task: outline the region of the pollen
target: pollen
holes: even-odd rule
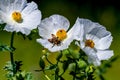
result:
[[[95,42],[94,44],[93,40],[89,40],[91,39],[85,41],[85,46],[87,46],[93,48],[94,48]]]
[[[61,29],[57,31],[56,36],[59,38],[57,39],[61,41],[64,40],[67,36],[67,34],[65,30],[63,29]]]
[[[12,15],[13,20],[19,23],[22,22],[22,17],[20,12],[13,12]]]

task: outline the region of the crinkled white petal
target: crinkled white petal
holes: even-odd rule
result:
[[[100,66],[101,65],[101,61],[97,58],[94,58],[88,57],[88,61],[90,64],[94,64],[96,66]]]
[[[18,11],[22,11],[22,9],[26,6],[27,2],[26,0],[0,0],[0,9],[5,12],[7,13],[11,13],[10,12],[15,10]]]
[[[23,27],[25,27],[31,30],[37,28],[41,21],[41,12],[38,10],[32,10],[34,11],[29,14],[30,15],[24,14],[24,15],[23,19],[24,17],[23,23],[19,24],[17,24]]]
[[[91,30],[92,31],[88,33],[96,36],[99,38],[102,38],[106,36],[110,35],[112,34],[108,31],[106,29],[104,26],[100,26],[102,27],[97,27]]]
[[[97,58],[96,52],[98,52],[94,49],[89,47],[86,47],[82,49],[86,54],[87,55],[92,58]]]
[[[9,10],[10,5],[10,1],[12,0],[0,0],[0,10],[4,11],[5,13],[8,9]]]
[[[38,44],[39,43],[49,50],[49,51],[54,52],[62,50],[67,48],[69,47],[65,44],[60,44],[59,46],[55,45],[53,47],[53,43],[52,45],[47,39],[37,39]]]
[[[12,6],[13,10],[17,10],[22,11],[25,7],[26,5],[27,7],[27,1],[25,0],[15,0],[13,4],[12,3],[13,8]]]
[[[102,38],[96,42],[95,47],[96,49],[103,50],[108,49],[110,47],[113,37],[110,35],[107,36]]]
[[[79,18],[79,21],[80,25],[84,27],[84,34],[91,32],[91,30],[97,27],[101,27],[102,26],[97,23],[92,22],[91,20]]]
[[[56,34],[56,33],[59,29],[63,29],[67,31],[69,27],[70,24],[68,20],[64,17],[60,15],[53,15],[48,18],[44,18],[46,19],[42,20],[40,26],[38,27],[39,31],[39,35],[43,37],[44,38],[49,39],[47,38],[51,38],[51,34]]]
[[[68,35],[72,37],[74,37],[74,39],[82,41],[83,40],[84,30],[83,25],[80,25],[79,19],[78,17],[75,23],[72,28],[68,31]]]
[[[22,14],[24,14],[28,15],[32,13],[32,12],[38,8],[38,7],[36,3],[32,1],[31,3],[27,3],[27,6],[22,10]]]
[[[3,24],[4,23],[0,18],[0,24]]]
[[[4,29],[5,30],[9,32],[14,32],[14,31],[23,33],[24,34],[29,35],[31,31],[32,30],[27,29],[29,28],[18,26],[6,25]]]
[[[99,66],[100,65],[100,61],[96,53],[97,51],[95,49],[88,47],[86,47],[82,49],[88,57],[88,61],[89,63],[93,63],[95,66]]]
[[[107,60],[113,56],[114,55],[113,50],[106,50],[100,51],[100,50],[96,52],[98,53],[96,53],[100,61],[101,60]]]
[[[84,34],[90,34],[95,35],[99,38],[105,37],[106,36],[112,33],[110,33],[110,32],[106,30],[106,28],[98,23],[90,21],[91,20],[85,19],[80,19],[82,18],[79,19],[80,25],[84,27]]]

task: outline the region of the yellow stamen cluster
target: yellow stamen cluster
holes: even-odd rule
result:
[[[89,40],[91,39],[85,41],[85,46],[87,46],[93,48],[94,48],[95,42],[94,44],[93,40]]]
[[[22,17],[20,12],[13,12],[12,15],[13,20],[19,23],[22,22]]]
[[[67,36],[67,34],[65,30],[63,29],[61,29],[57,31],[56,36],[59,38],[57,39],[61,41],[64,40]]]

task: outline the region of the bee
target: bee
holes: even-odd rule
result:
[[[52,38],[47,40],[49,41],[49,42],[53,44],[52,48],[53,47],[56,45],[58,46],[62,43],[61,42],[58,38],[59,37],[57,37],[53,34],[51,34]]]

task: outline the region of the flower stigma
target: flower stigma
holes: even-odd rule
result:
[[[60,45],[62,40],[64,40],[67,36],[67,34],[65,30],[63,29],[61,29],[57,31],[56,34],[57,35],[51,34],[52,38],[48,39],[49,42],[53,44],[52,48],[53,47],[56,45],[59,46]]]
[[[94,48],[95,43],[93,42],[94,41],[89,39],[85,41],[85,46],[87,46],[93,48]]]
[[[67,34],[65,30],[63,29],[61,29],[57,31],[56,36],[59,38],[57,39],[61,41],[64,40],[67,36]]]
[[[20,23],[22,22],[22,17],[20,12],[16,12],[16,11],[12,13],[12,19],[17,22]]]

